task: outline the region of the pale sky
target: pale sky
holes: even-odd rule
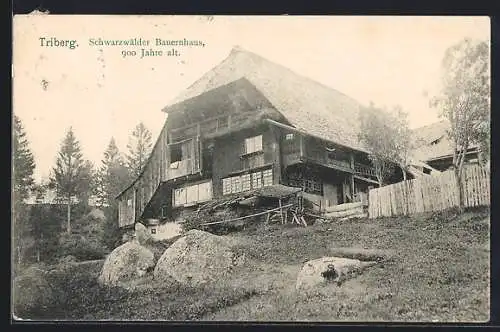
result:
[[[14,16],[13,55],[13,112],[19,116],[24,124],[37,165],[35,176],[37,180],[48,177],[66,131],[71,125],[83,149],[84,156],[98,165],[112,136],[116,139],[119,148],[125,153],[128,138],[135,125],[142,121],[151,131],[156,139],[167,116],[160,110],[197,79],[227,57],[232,47],[237,45],[340,91],[366,105],[372,100],[376,105],[389,107],[399,104],[410,114],[410,126],[417,127],[438,121],[437,111],[429,108],[426,93],[433,95],[439,87],[441,61],[446,49],[466,37],[490,40],[490,23],[488,17],[374,17],[349,16],[300,17],[294,16],[238,17],[216,16],[212,17],[164,16],[23,16]],[[207,45],[203,48],[176,47],[182,55],[175,57],[122,58],[121,50],[134,50],[140,54],[140,46],[89,46],[89,38],[101,39],[119,39],[140,38],[149,40],[153,48],[167,52],[171,47],[154,47],[154,38],[202,40]],[[40,46],[39,37],[76,40],[80,46],[75,49]],[[43,80],[48,83],[43,89]]]

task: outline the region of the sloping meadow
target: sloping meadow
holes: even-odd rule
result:
[[[306,228],[275,225],[258,227],[227,236],[238,252],[244,253],[249,262],[248,268],[234,271],[231,278],[198,287],[185,287],[174,281],[160,282],[147,275],[128,288],[99,286],[97,279],[102,267],[102,261],[69,264],[65,267],[57,267],[44,275],[52,291],[51,301],[43,307],[31,306],[29,311],[16,311],[17,317],[38,319],[105,320],[178,320],[357,321],[485,322],[489,319],[490,298],[489,294],[490,268],[489,211],[477,210],[459,214],[452,211],[401,218],[363,219],[312,225]],[[382,257],[377,265],[339,287],[334,285],[318,288],[317,292],[303,296],[294,290],[297,274],[305,261],[333,255],[375,259]]]

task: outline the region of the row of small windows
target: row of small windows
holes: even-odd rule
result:
[[[200,183],[198,184],[190,185],[174,189],[173,192],[173,206],[180,206],[193,204],[199,202],[207,201],[212,199],[212,181]]]
[[[233,193],[237,193],[250,190],[273,185],[273,172],[271,168],[266,170],[243,175],[226,178],[222,180],[223,188],[223,193],[224,195]]]

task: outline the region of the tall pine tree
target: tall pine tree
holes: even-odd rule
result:
[[[113,249],[119,237],[118,218],[118,211],[116,197],[123,188],[129,183],[130,179],[129,171],[115,142],[114,138],[112,138],[105,152],[101,167],[99,171],[99,197],[100,201],[105,208],[106,221],[104,234],[106,234],[103,240],[104,243],[108,248]]]
[[[71,232],[71,208],[74,198],[81,198],[86,196],[90,188],[91,170],[91,164],[83,159],[79,141],[76,138],[71,127],[70,127],[63,141],[57,158],[56,165],[53,169],[53,174],[51,178],[51,182],[56,188],[58,195],[64,197],[67,207],[66,230],[69,235]]]
[[[20,119],[14,115],[13,150],[13,169],[14,191],[15,195],[21,199],[27,198],[34,183],[33,174],[35,168],[34,157],[29,147],[29,143],[26,137],[26,133]]]
[[[13,211],[12,215],[13,227],[13,243],[15,250],[16,262],[21,263],[22,257],[22,253],[24,249],[24,238],[29,227],[28,222],[28,213],[27,208],[24,203],[24,199],[28,197],[34,184],[33,174],[35,167],[34,157],[29,147],[29,143],[27,139],[25,130],[20,119],[14,114],[13,125],[13,150],[12,161],[13,165],[12,187]]]
[[[151,152],[152,148],[152,136],[151,132],[150,132],[141,121],[135,128],[132,133],[132,135],[129,139],[129,142],[127,146],[128,150],[127,161],[127,165],[132,176],[138,176],[141,172],[145,165]]]

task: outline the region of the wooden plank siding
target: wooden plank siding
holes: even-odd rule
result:
[[[268,165],[273,168],[273,184],[279,183],[279,177],[281,172],[279,158],[279,143],[275,134],[268,125],[262,125],[255,128],[237,132],[229,136],[218,137],[214,142],[212,176],[214,197],[221,197],[223,194],[223,188],[222,179],[230,175],[242,174],[256,169],[260,169]],[[262,134],[262,151],[258,152],[253,155],[245,155],[244,146],[246,138],[256,137]]]
[[[459,206],[459,193],[454,171],[447,171],[435,176],[427,176],[397,183],[379,188],[369,190],[369,218],[386,217],[434,211],[439,211]],[[490,206],[490,170],[477,165],[471,165],[463,169],[462,187],[465,207]]]
[[[267,110],[261,106],[270,107],[268,103],[261,103],[266,100],[250,84],[241,83],[206,93],[202,96],[189,101],[177,112],[171,112],[158,138],[152,151],[151,156],[142,172],[133,183],[118,197],[119,205],[119,226],[122,227],[134,224],[137,219],[141,217],[161,183],[188,175],[200,173],[204,164],[202,151],[204,142],[218,136],[222,136],[231,143],[225,152],[234,150],[233,137],[249,126],[255,126],[259,117]],[[171,167],[171,145],[184,140],[189,141],[190,158]],[[264,152],[264,159],[273,159],[274,153],[269,157],[267,148]],[[217,194],[217,189],[221,181],[214,181],[214,194]],[[204,177],[211,177],[210,170],[204,170]],[[133,196],[131,205],[127,205],[128,199]],[[219,175],[219,179],[228,174]],[[281,172],[274,172],[278,177]],[[238,155],[237,161],[242,163]],[[212,167],[212,163],[206,166]],[[198,108],[199,112],[193,111]],[[272,113],[272,109],[267,111]]]
[[[149,158],[143,170],[139,176],[134,182],[118,199],[119,227],[123,227],[134,224],[137,218],[143,213],[145,208],[158,188],[163,179],[162,176],[165,163],[165,148],[164,143],[166,135],[166,124],[160,133],[156,143],[153,148]],[[130,205],[130,199],[134,203]],[[139,196],[135,197],[137,191]]]

